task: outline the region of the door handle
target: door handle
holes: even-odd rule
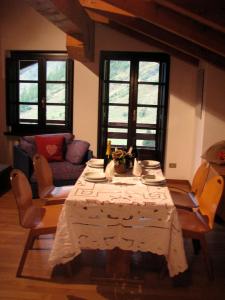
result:
[[[46,104],[44,96],[41,101],[41,104],[42,108],[45,108],[45,102]]]
[[[134,109],[133,112],[133,122],[136,122],[136,109]]]

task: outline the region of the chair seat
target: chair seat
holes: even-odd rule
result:
[[[51,196],[55,198],[57,197],[60,198],[66,198],[73,187],[73,185],[70,185],[66,186],[54,187],[54,189],[50,192],[48,196]]]
[[[179,209],[178,207],[177,212],[178,210],[178,215],[182,230],[185,232],[189,232],[198,233],[202,234],[207,232],[211,230],[210,229],[206,221],[203,217],[199,212],[193,212],[183,209]]]
[[[45,213],[42,219],[39,224],[35,227],[35,229],[39,229],[50,228],[56,227],[56,226],[58,222],[59,216],[62,209],[62,205],[53,205],[49,206],[45,206],[41,207],[44,208],[45,212]]]
[[[174,190],[170,190],[170,193],[174,203],[176,207],[185,208],[192,210],[194,208],[198,207],[197,201],[194,198],[193,194],[191,193],[186,193]]]
[[[70,186],[65,186],[55,187],[49,192],[46,194],[42,193],[42,197],[40,197],[46,201],[46,205],[61,204],[63,204],[73,186],[74,185],[68,185]]]
[[[35,228],[40,222],[45,214],[45,209],[42,207],[38,207],[33,205],[29,207],[28,207],[24,213],[22,215],[21,222],[23,227],[28,228]]]

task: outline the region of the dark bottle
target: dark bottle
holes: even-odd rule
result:
[[[135,158],[138,160],[138,151],[136,147],[136,144],[133,144],[132,148],[132,152],[133,162]]]
[[[129,168],[132,168],[133,167],[135,158],[137,159],[138,158],[138,154],[135,142],[132,146],[130,146],[127,152],[127,155],[129,163]]]
[[[104,158],[104,170],[105,170],[108,163],[112,160],[111,147],[111,140],[109,140],[107,141],[107,145],[106,152]]]
[[[133,167],[133,161],[132,152],[133,148],[134,147],[130,146],[127,152],[126,159],[126,168],[128,169]]]

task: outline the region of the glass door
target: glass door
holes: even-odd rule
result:
[[[106,52],[102,53],[100,77],[100,94],[98,154],[101,158],[104,154],[107,139],[111,139],[112,147],[126,148],[135,144],[137,148],[140,159],[155,159],[160,160],[163,164],[166,123],[167,93],[168,85],[168,61],[161,61],[158,56],[144,53],[113,53],[110,57],[110,53]]]

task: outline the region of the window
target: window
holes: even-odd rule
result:
[[[10,57],[6,59],[6,89],[7,125],[11,127],[11,133],[17,135],[40,133],[72,131],[73,73],[73,61],[69,60],[66,53],[58,52],[53,53],[45,52],[12,51]]]
[[[131,145],[136,144],[140,159],[153,159],[160,160],[163,166],[164,158],[164,150],[166,125],[169,70],[169,56],[162,53],[146,53],[124,52],[102,52],[100,66],[100,102],[99,119],[98,156],[103,157],[106,147],[107,139],[110,139],[113,147],[118,147],[127,148]]]

